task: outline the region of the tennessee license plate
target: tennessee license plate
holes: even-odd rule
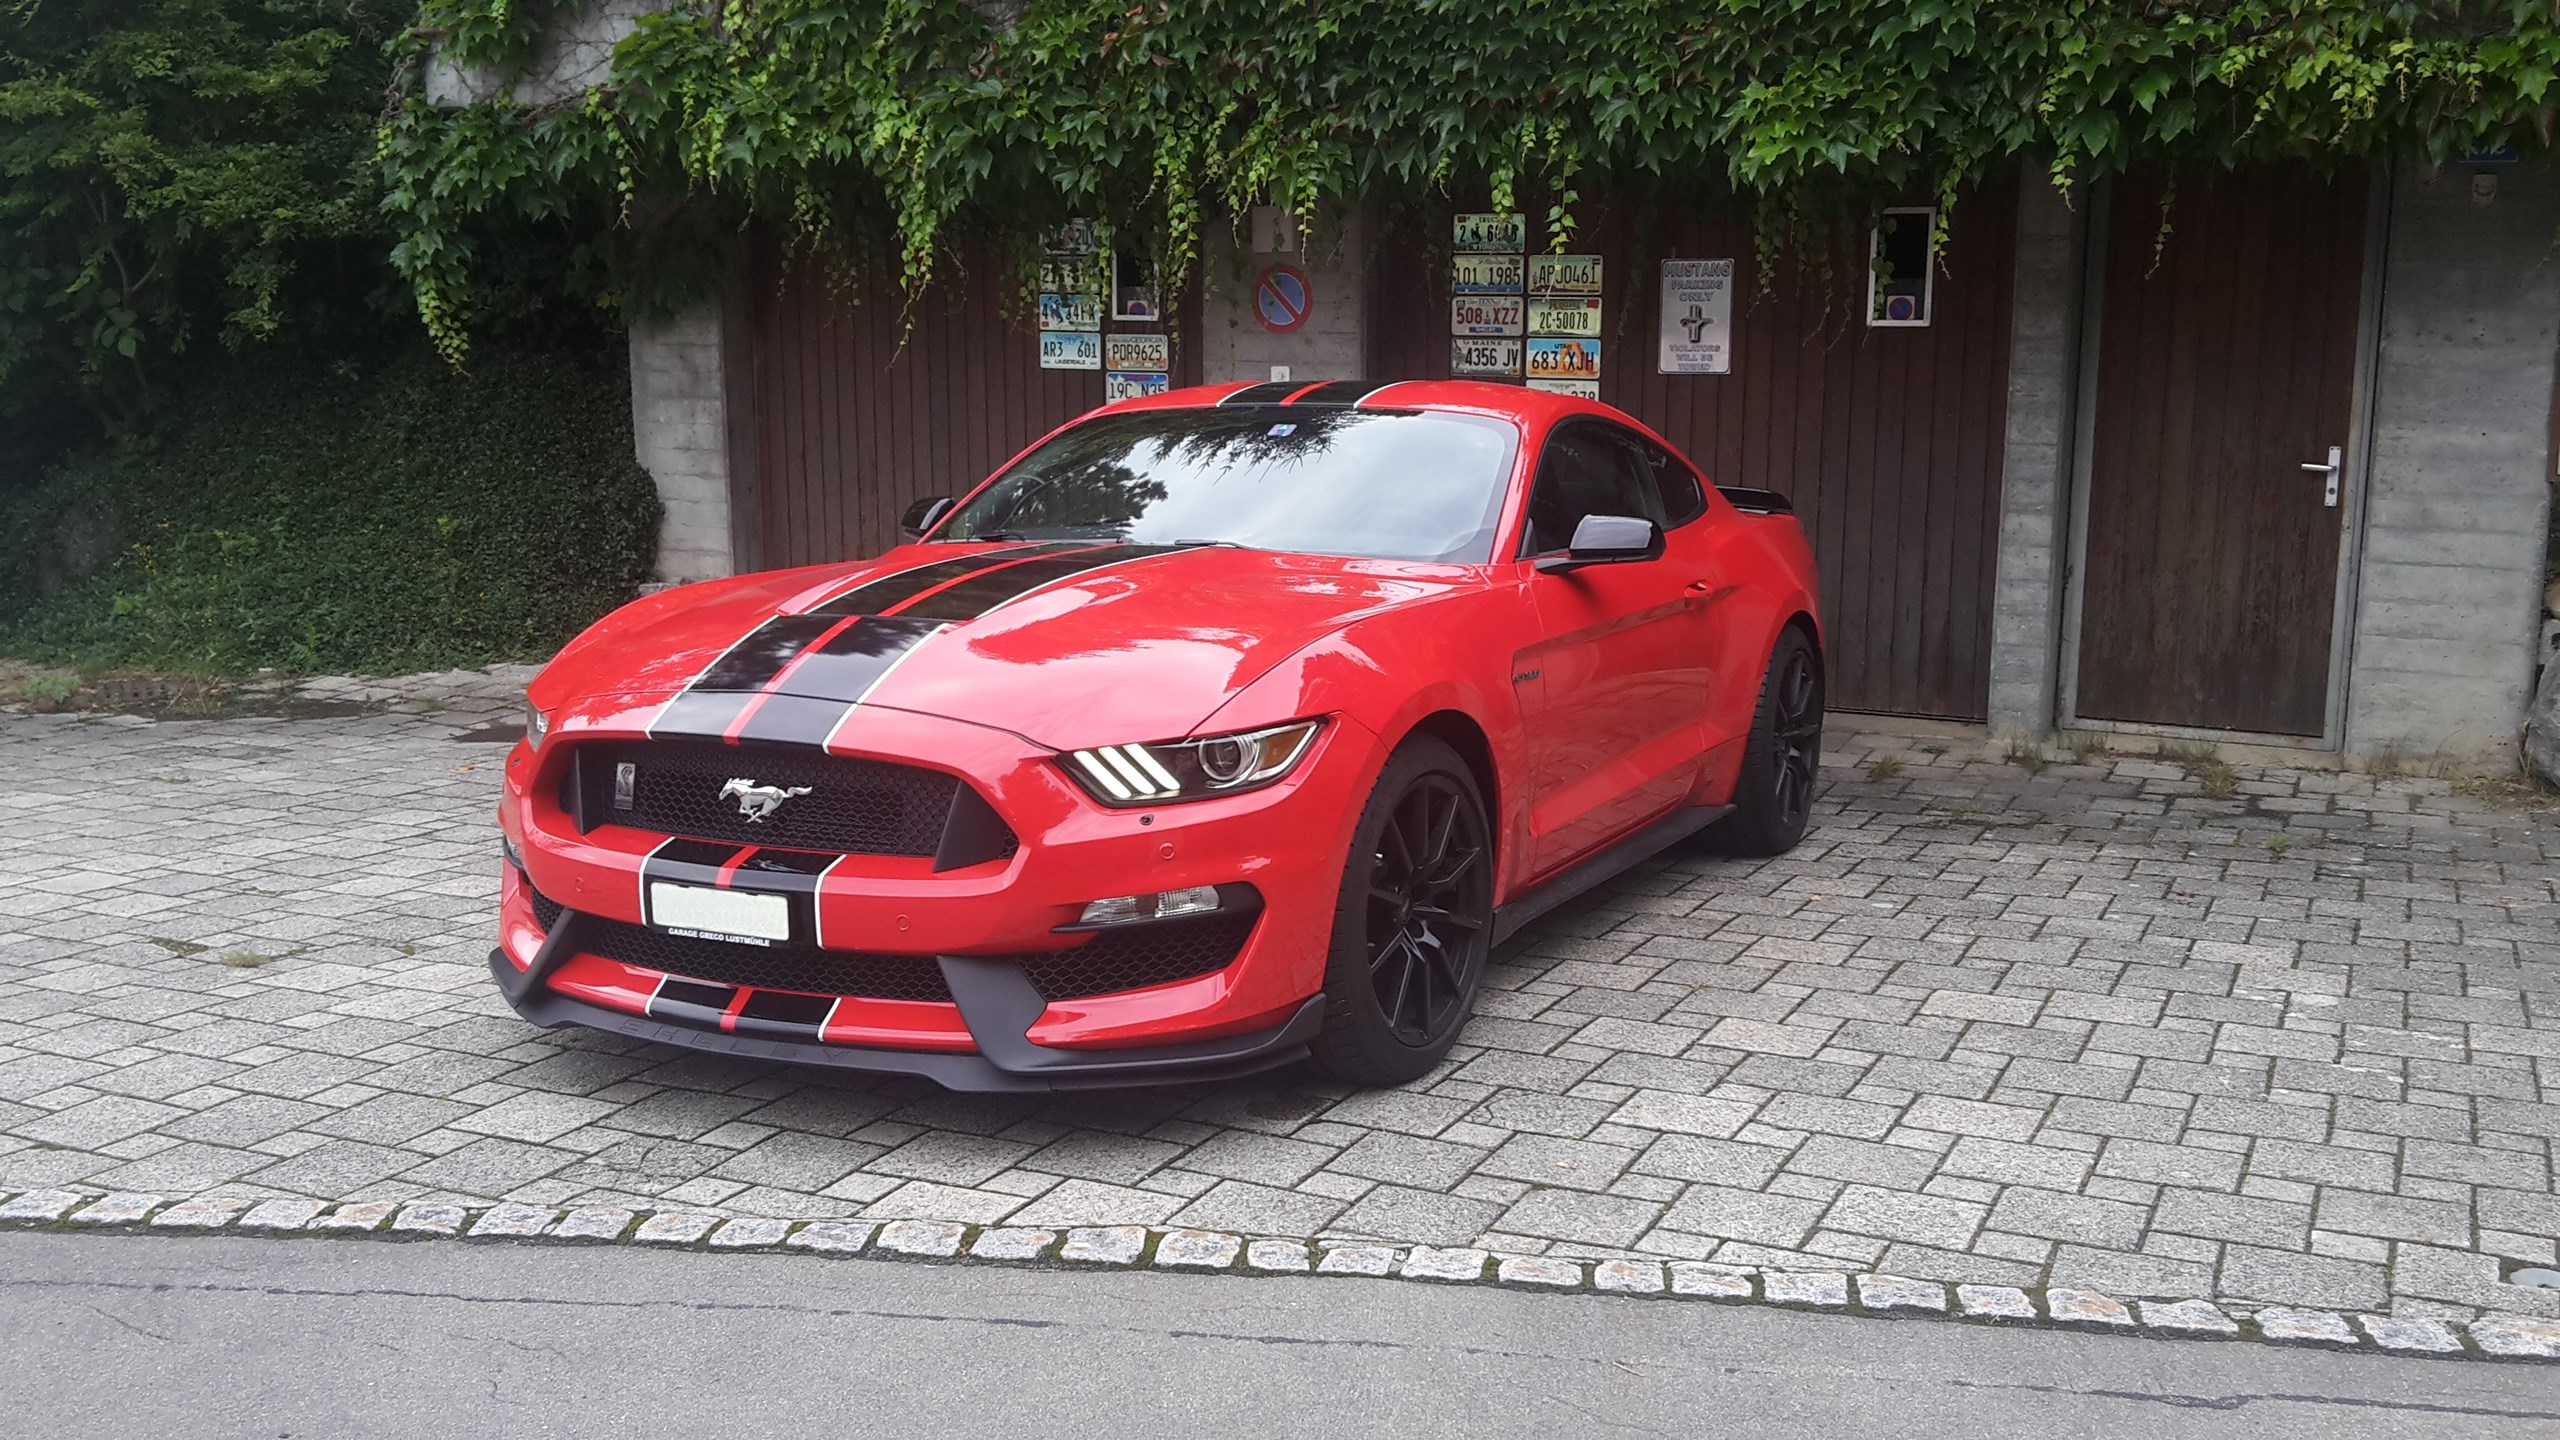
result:
[[[780,942],[790,940],[789,908],[785,896],[691,886],[657,880],[649,885],[649,923],[658,927],[681,932],[758,942]]]

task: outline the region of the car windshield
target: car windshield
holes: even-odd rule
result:
[[[971,497],[937,533],[938,540],[1097,538],[1142,543],[1228,543],[1262,549],[1349,557],[1487,563],[1516,444],[1514,428],[1496,419],[1440,413],[1249,406],[1148,411],[1096,417],[1049,440]]]

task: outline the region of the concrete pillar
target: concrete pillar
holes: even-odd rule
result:
[[[730,575],[735,569],[731,508],[729,330],[721,301],[711,299],[670,318],[634,323],[629,339],[635,454],[654,479],[666,513],[661,529],[656,574],[661,581],[679,582]]]
[[[2057,713],[2061,623],[2067,567],[2075,405],[2078,382],[2085,226],[2040,166],[2030,164],[2020,178],[1999,536],[1996,565],[1987,717],[1992,731],[2044,736],[2053,730]]]
[[[2389,751],[2502,766],[2511,763],[2533,676],[2544,571],[2556,354],[2560,356],[2560,269],[2551,248],[2560,227],[2560,168],[2546,162],[2471,169],[2449,164],[2434,178],[2398,176],[2391,192],[2367,489],[2347,701],[2346,748],[2357,756]],[[2474,175],[2492,177],[2493,194],[2477,194]]]
[[[1240,234],[1213,225],[1204,243],[1204,289],[1200,343],[1203,382],[1271,380],[1273,366],[1286,365],[1293,380],[1364,379],[1366,335],[1366,225],[1358,218],[1320,221],[1299,239],[1267,213]],[[1277,334],[1262,325],[1253,308],[1254,283],[1264,268],[1275,263],[1293,264],[1307,274],[1313,299],[1307,320],[1295,331]]]

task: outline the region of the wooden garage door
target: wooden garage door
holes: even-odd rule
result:
[[[2365,247],[2367,180],[2286,169],[2181,177],[2163,220],[2164,175],[2139,171],[2118,183],[2110,199],[2074,707],[2075,717],[2314,737],[2325,731],[2343,505],[2327,503],[2328,476],[2304,468],[2348,444]]]
[[[749,327],[754,366],[755,533],[749,559],[756,568],[775,568],[873,555],[896,544],[896,519],[915,498],[962,493],[1048,430],[1103,402],[1100,372],[1039,369],[1035,323],[1004,302],[1007,282],[1001,262],[987,253],[944,267],[945,278],[911,306],[882,265],[868,282],[838,289],[815,265],[789,263],[769,244],[753,260]],[[1198,371],[1193,347],[1177,346],[1175,384],[1190,383]]]
[[[1819,557],[1835,708],[1972,720],[1984,718],[2007,384],[2015,208],[2014,185],[2001,183],[1960,202],[1934,290],[1935,319],[1927,328],[1866,328],[1847,279],[1784,263],[1763,295],[1749,223],[1661,211],[1651,216],[1593,214],[1573,249],[1604,255],[1603,399],[1644,420],[1692,457],[1716,483],[1778,490],[1793,499]],[[1449,368],[1446,238],[1446,222],[1425,216],[1388,232],[1372,287],[1370,378],[1445,378]],[[1654,357],[1660,260],[1731,257],[1738,264],[1732,373],[1723,376],[1659,375]]]

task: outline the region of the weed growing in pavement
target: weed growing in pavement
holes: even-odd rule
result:
[[[2238,776],[2236,768],[2228,762],[2216,759],[2204,763],[2198,776],[2204,796],[2211,798],[2227,798],[2235,793]]]
[[[25,684],[26,695],[31,699],[57,705],[69,700],[79,687],[77,677],[70,675],[40,675],[30,678]]]
[[[2101,756],[2110,752],[2106,738],[2098,732],[2081,731],[2066,735],[2060,742],[2075,765],[2088,765],[2093,756]]]
[[[1921,747],[1923,753],[1933,758],[1944,757],[1948,752],[1948,746],[1932,743]]]
[[[2265,843],[2267,849],[2275,855],[2281,856],[2291,848],[2290,836],[2280,832],[2269,836]]]
[[[255,968],[268,964],[273,957],[266,956],[250,950],[228,950],[220,958],[223,965],[234,968]]]
[[[2006,743],[2005,757],[2008,762],[2022,766],[2032,775],[2039,774],[2048,762],[2042,745],[2030,737],[2023,735],[2012,736]]]
[[[1866,767],[1867,777],[1872,781],[1881,781],[1893,778],[1903,771],[1903,763],[1899,758],[1891,756],[1882,756],[1874,759]]]
[[[2218,759],[2218,748],[2210,743],[2197,741],[2165,740],[2160,741],[2154,753],[2156,758],[2178,766],[2192,774],[2201,767]]]
[[[177,956],[188,957],[203,953],[208,947],[194,942],[162,937],[149,937],[149,942],[160,947]]]

